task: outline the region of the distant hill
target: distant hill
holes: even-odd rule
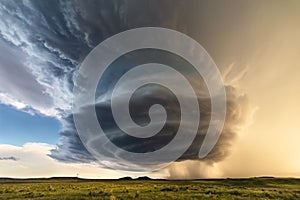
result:
[[[147,176],[141,176],[143,177],[139,177],[134,179],[131,177],[124,177],[117,179],[120,180],[154,180]]]
[[[146,176],[141,176],[143,177],[139,177],[134,180],[153,180],[151,178]]]
[[[133,180],[133,178],[131,177],[121,177],[123,178],[119,178],[119,180]]]

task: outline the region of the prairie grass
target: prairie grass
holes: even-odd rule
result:
[[[172,180],[89,180],[70,178],[61,178],[57,179],[32,179],[28,180],[6,179],[0,179],[0,199],[68,199],[72,200],[81,199],[106,199],[110,200],[127,199],[141,199],[145,200],[160,199],[300,199],[300,179],[255,178],[243,179],[185,180],[178,181]]]

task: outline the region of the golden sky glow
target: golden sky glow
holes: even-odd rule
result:
[[[218,44],[208,46],[208,50],[212,55],[219,67],[225,71],[229,68],[229,80],[247,96],[250,104],[250,110],[246,124],[239,133],[231,148],[231,155],[219,163],[204,168],[200,161],[198,164],[186,162],[172,165],[170,170],[175,178],[182,177],[233,177],[270,176],[283,176],[300,177],[300,50],[300,1],[252,1],[239,4],[229,4],[219,13],[220,17],[224,11],[224,21],[217,16],[210,21],[218,21],[221,28],[228,27],[224,32]],[[211,24],[206,26],[210,30],[218,30],[217,25]],[[238,19],[234,18],[231,25],[226,19],[231,17],[235,14]],[[231,14],[223,10],[231,10]],[[187,174],[183,172],[191,171]]]

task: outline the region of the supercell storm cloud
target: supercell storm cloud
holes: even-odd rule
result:
[[[201,31],[192,31],[198,21],[193,20],[197,14],[194,8],[200,3],[195,0],[183,5],[183,1],[150,1],[87,1],[83,0],[75,1],[13,1],[7,0],[2,2],[0,9],[0,28],[1,32],[0,47],[2,64],[0,72],[5,78],[0,80],[0,102],[20,108],[27,112],[41,114],[56,117],[63,123],[63,129],[60,134],[60,141],[56,148],[51,151],[51,157],[63,162],[75,162],[84,163],[97,161],[86,149],[82,143],[76,131],[72,113],[72,104],[74,79],[81,63],[91,50],[108,37],[123,31],[139,27],[163,27],[179,31],[194,38],[198,43],[202,41]],[[211,116],[217,113],[211,113],[211,103],[207,88],[201,77],[188,62],[170,53],[157,50],[135,51],[121,57],[108,68],[98,85],[96,95],[96,110],[100,124],[104,127],[105,133],[115,144],[128,151],[142,153],[158,149],[172,140],[180,124],[180,110],[178,102],[174,94],[167,89],[157,85],[147,85],[137,90],[132,97],[129,106],[133,121],[140,125],[149,124],[149,107],[154,104],[161,104],[166,109],[167,117],[166,123],[162,130],[151,139],[137,139],[124,135],[115,123],[110,108],[110,97],[114,85],[123,74],[134,66],[149,62],[162,63],[173,67],[184,75],[195,88],[201,114],[199,127],[195,138],[191,146],[178,160],[198,160],[198,153],[209,124]],[[247,98],[230,84],[231,80],[225,80],[227,100],[227,111],[225,124],[220,138],[213,150],[202,162],[212,163],[220,161],[227,156],[234,138],[243,122],[247,106]],[[109,165],[122,169],[131,169],[122,162],[118,163],[114,159],[118,155],[110,154],[111,158],[102,162],[113,162]],[[215,60],[214,55],[218,56],[216,44],[212,43],[203,44]],[[16,77],[20,76],[30,80],[24,84]],[[218,65],[221,71],[226,71],[226,64]],[[8,80],[14,83],[9,87],[5,87]],[[207,28],[203,24],[202,29]]]

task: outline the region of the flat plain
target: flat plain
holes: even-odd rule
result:
[[[286,178],[274,178],[267,177],[263,178],[235,179],[214,179],[192,180],[102,180],[93,180],[73,178],[28,179],[0,179],[0,199],[68,199],[72,200],[81,199],[107,199],[111,200],[122,199],[141,199],[145,200],[160,199],[241,199],[300,199],[300,179]]]

